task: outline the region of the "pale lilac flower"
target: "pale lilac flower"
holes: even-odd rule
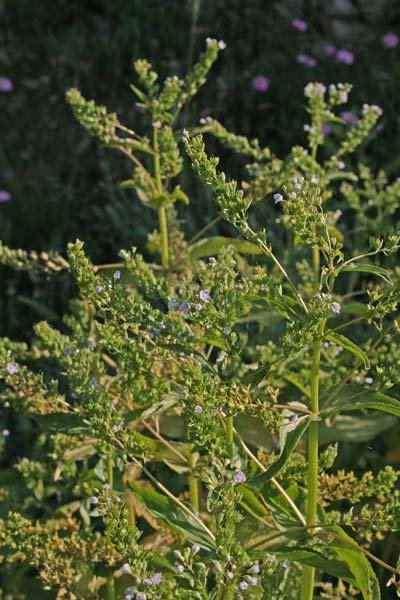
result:
[[[168,310],[169,310],[173,311],[177,309],[177,302],[176,298],[175,298],[168,296]]]
[[[8,362],[6,368],[8,373],[12,375],[17,373],[19,365],[15,362]]]
[[[113,277],[115,280],[119,280],[121,277],[121,272],[118,270],[114,272]]]
[[[349,66],[353,64],[355,59],[354,53],[345,49],[342,49],[337,51],[336,55],[336,59],[340,62]]]
[[[205,290],[201,290],[198,295],[199,298],[204,302],[209,302],[211,299],[209,291],[206,288]]]
[[[92,377],[90,381],[90,382],[97,391],[99,388],[99,384],[98,380],[94,377]]]
[[[88,344],[88,346],[89,350],[93,352],[95,349],[95,344],[93,342],[89,341]]]
[[[103,485],[103,489],[106,491],[110,490],[110,484],[106,483]]]
[[[8,429],[4,429],[3,431],[2,429],[2,433],[3,437],[8,437],[10,435],[10,431]]]
[[[124,594],[125,592],[125,599],[123,600],[132,600],[133,598],[134,593],[134,589],[132,587],[128,587],[127,589],[126,587]]]
[[[182,573],[183,573],[185,569],[183,565],[178,565],[176,568],[177,572],[181,574]]]
[[[203,307],[202,306],[200,303],[198,303],[194,304],[194,306],[195,310],[199,311],[202,310]]]
[[[312,174],[311,181],[314,184],[318,184],[319,182],[319,178],[317,176],[313,175]]]
[[[244,591],[248,589],[248,587],[249,587],[247,582],[243,581],[244,582],[240,582],[239,586],[240,590]]]
[[[367,385],[371,385],[373,382],[373,378],[371,377],[366,377],[364,380],[364,381]]]
[[[196,543],[192,545],[192,550],[194,553],[198,553],[200,550],[200,545]]]
[[[274,562],[276,557],[274,556],[276,555],[271,555],[267,558],[267,562],[271,564],[272,563]]]
[[[179,307],[179,311],[185,313],[183,314],[188,314],[190,310],[190,305],[187,301],[183,301],[180,305]]]
[[[286,569],[289,567],[289,563],[290,564],[288,559],[285,559],[282,564],[283,568]]]
[[[331,127],[330,127],[329,123],[324,122],[322,125],[322,130],[323,136],[329,136],[332,131]]]
[[[95,496],[91,496],[89,499],[90,504],[91,504],[95,505],[99,503],[99,501],[97,497]]]
[[[260,572],[260,568],[258,564],[255,564],[251,566],[251,571],[255,574],[259,574]]]
[[[208,260],[211,265],[215,265],[217,261],[216,261],[215,257],[212,256],[208,258]]]
[[[158,585],[161,583],[162,579],[162,573],[158,573],[160,572],[156,573],[151,577],[152,584],[154,585]]]
[[[332,312],[336,314],[339,314],[341,311],[341,307],[340,303],[336,302],[335,301],[332,305]]]
[[[115,500],[116,503],[121,503],[122,501],[123,500],[119,497],[116,497]]]
[[[302,187],[301,183],[296,183],[294,187],[299,190],[303,189],[302,188]]]
[[[224,49],[226,48],[226,44],[223,40],[219,40],[221,41],[218,41],[218,45],[219,49],[223,50]]]
[[[273,199],[274,197],[275,204],[283,201],[283,196],[281,194],[277,193],[275,195],[274,193]]]
[[[203,412],[203,408],[199,405],[196,405],[194,409],[195,413],[197,414],[201,414]]]
[[[8,191],[4,190],[0,190],[0,202],[5,203],[5,202],[9,202],[11,199],[11,195]]]
[[[330,57],[335,55],[336,53],[336,48],[334,45],[330,44],[326,44],[324,47],[325,54]]]
[[[12,91],[13,89],[13,84],[11,80],[5,77],[0,77],[0,92],[7,93]]]
[[[306,22],[303,20],[297,19],[293,19],[292,22],[292,27],[298,31],[303,32],[307,31],[308,26]]]
[[[152,124],[153,128],[158,129],[161,127],[161,121],[157,120],[155,121],[153,121]]]
[[[251,586],[257,586],[258,582],[258,578],[256,577],[254,577],[250,576],[249,578],[248,576],[248,581]]]
[[[396,47],[399,43],[399,36],[392,32],[390,32],[383,36],[382,41],[384,45],[388,48],[392,49]]]
[[[297,196],[296,192],[293,191],[289,193],[289,197],[294,200],[295,198],[296,200]]]
[[[332,299],[332,294],[330,293],[322,293],[321,295],[323,299],[330,300]]]
[[[231,333],[232,329],[232,327],[231,326],[227,326],[223,331],[223,332],[225,335],[229,335]]]
[[[146,594],[142,592],[140,592],[136,594],[136,600],[146,600],[147,598]]]
[[[120,569],[120,573],[123,574],[131,573],[130,572],[130,567],[129,563],[124,563]]]
[[[235,484],[244,483],[246,480],[246,476],[244,472],[240,470],[237,470],[237,471],[233,477],[233,480]]]
[[[317,61],[312,57],[308,55],[304,54],[298,54],[296,58],[296,59],[298,63],[311,68],[315,67],[317,65]]]
[[[256,75],[252,80],[251,84],[253,89],[260,92],[266,92],[269,88],[270,82],[268,78],[262,75]]]
[[[342,111],[339,116],[347,123],[352,125],[356,125],[358,122],[358,118],[356,114],[351,111]]]
[[[231,580],[234,578],[234,573],[230,571],[227,571],[226,573],[226,577]]]
[[[94,289],[96,293],[101,293],[103,290],[102,286],[98,285],[96,285]]]

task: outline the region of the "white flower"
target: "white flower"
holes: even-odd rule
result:
[[[221,39],[218,43],[218,47],[222,50],[226,48],[226,43],[222,40]]]
[[[276,194],[275,193],[273,197],[275,202],[275,203],[282,202],[283,200],[283,196],[281,194],[277,193]]]
[[[296,199],[297,195],[296,192],[292,191],[294,192],[290,192],[289,195],[289,197],[292,199]]]
[[[314,175],[312,175],[311,180],[312,183],[314,184],[318,184],[319,182],[319,178]]]

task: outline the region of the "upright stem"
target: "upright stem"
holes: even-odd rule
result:
[[[169,266],[169,256],[168,233],[166,213],[165,206],[160,206],[158,210],[159,228],[161,239],[161,249],[162,265],[165,270],[167,270]],[[161,195],[162,193],[162,185],[160,165],[160,159],[158,137],[158,127],[153,125],[153,139],[154,161],[154,173],[156,184],[157,193]]]
[[[110,491],[114,490],[113,489],[113,452],[110,446],[107,451],[106,459],[107,481],[110,487]],[[115,600],[115,583],[114,578],[111,573],[107,578],[107,583],[106,587],[107,591],[107,600]],[[108,543],[110,542],[109,534],[107,530],[106,534],[106,538]]]
[[[197,512],[199,512],[199,491],[198,480],[194,472],[194,469],[196,461],[196,454],[193,450],[193,444],[189,444],[189,454],[188,458],[189,464],[189,492],[190,502],[193,508]]]
[[[233,460],[233,433],[234,429],[233,425],[233,416],[228,416],[226,419],[226,438],[228,450],[228,454],[231,461]]]
[[[310,423],[308,434],[308,474],[307,481],[308,491],[307,500],[306,523],[307,527],[313,527],[316,523],[318,494],[318,448],[319,422],[316,420]],[[321,341],[325,327],[325,319],[319,325],[317,338],[313,344],[310,390],[310,408],[313,414],[319,415],[319,388],[321,345]],[[315,568],[307,565],[303,569],[301,596],[301,600],[313,600],[315,573]],[[319,289],[320,265],[320,257],[318,248],[313,248],[313,264],[315,288],[316,293]]]

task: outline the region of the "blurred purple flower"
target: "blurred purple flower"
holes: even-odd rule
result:
[[[244,472],[239,469],[238,469],[234,475],[233,477],[233,481],[235,484],[244,483],[246,480],[246,476]]]
[[[306,22],[303,20],[297,19],[293,19],[292,22],[292,27],[298,31],[303,32],[307,31],[308,26]]]
[[[8,362],[6,368],[8,373],[12,375],[17,373],[18,371],[18,363],[14,362]]]
[[[0,92],[7,93],[12,91],[14,86],[11,80],[5,77],[0,77]]]
[[[330,44],[326,44],[324,47],[324,51],[327,56],[331,57],[335,55],[336,53],[336,48],[334,45]]]
[[[383,42],[384,46],[391,49],[397,47],[400,41],[398,35],[392,32],[388,32],[382,39],[382,44]]]
[[[270,83],[269,79],[262,75],[256,75],[252,80],[251,84],[253,89],[257,91],[264,92],[268,90]]]
[[[331,131],[332,131],[330,125],[327,123],[325,121],[322,125],[322,130],[323,136],[326,136],[330,135]]]
[[[358,122],[358,118],[356,114],[351,111],[344,111],[340,113],[340,117],[347,123],[352,125],[356,125]]]
[[[315,67],[317,63],[317,61],[312,57],[308,55],[304,54],[298,54],[296,58],[298,63],[308,67]]]
[[[7,202],[11,200],[11,195],[8,191],[4,190],[0,190],[0,202]]]
[[[353,64],[355,59],[355,57],[353,53],[345,49],[342,49],[337,51],[336,55],[336,59],[340,62],[349,66]]]

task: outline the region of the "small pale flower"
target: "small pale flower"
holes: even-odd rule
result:
[[[194,412],[197,414],[201,414],[203,412],[203,408],[199,405],[196,405],[194,409]]]
[[[190,304],[186,301],[182,301],[180,305],[178,310],[181,312],[185,313],[183,314],[188,314],[190,311]]]
[[[161,122],[158,120],[154,121],[152,123],[153,128],[158,129],[161,127]]]
[[[390,32],[383,36],[382,41],[384,45],[388,48],[392,49],[396,47],[399,43],[399,36],[392,32]]]
[[[177,309],[177,302],[176,298],[175,298],[168,296],[168,310],[173,311]]]
[[[330,44],[326,44],[324,47],[324,51],[327,56],[331,57],[335,55],[336,53],[336,48],[334,45]]]
[[[355,125],[358,123],[358,118],[356,114],[351,111],[342,111],[339,116],[348,124]]]
[[[211,300],[211,296],[210,295],[209,290],[205,289],[206,290],[201,290],[198,295],[201,301],[205,302],[209,302]]]
[[[115,499],[115,503],[121,503],[122,501],[123,500],[119,497],[116,497]]]
[[[177,572],[181,574],[185,571],[185,569],[183,565],[178,565],[176,568]]]
[[[258,578],[256,577],[254,577],[250,576],[249,578],[248,576],[248,581],[251,586],[257,586],[258,582]]]
[[[324,137],[325,137],[331,134],[332,130],[330,125],[328,123],[324,122],[322,125],[322,132]]]
[[[102,286],[98,285],[97,284],[94,288],[95,292],[97,293],[101,293],[103,290]]]
[[[281,194],[277,193],[275,195],[274,193],[273,199],[274,197],[275,204],[283,201],[283,196]]]
[[[91,496],[89,499],[90,504],[95,505],[99,503],[99,499],[95,496]]]
[[[336,302],[335,301],[332,305],[332,312],[336,314],[339,314],[341,311],[341,307],[340,303]]]
[[[312,183],[314,184],[318,184],[319,182],[319,178],[314,175],[312,175],[311,180]]]
[[[8,373],[12,375],[17,373],[19,365],[15,362],[8,362],[6,368]]]
[[[296,192],[293,191],[289,193],[289,197],[292,199],[296,199],[297,197],[297,196]]]
[[[231,580],[234,578],[234,573],[230,572],[232,571],[227,571],[226,574],[227,578]]]
[[[160,322],[159,327],[160,330],[165,330],[166,328],[166,326],[164,322]]]
[[[217,261],[216,261],[215,257],[212,256],[208,258],[208,262],[212,265],[215,265]]]
[[[272,563],[274,562],[276,557],[274,556],[276,555],[270,555],[269,557],[268,555],[267,562],[271,564]]]
[[[231,333],[232,329],[232,327],[231,326],[227,326],[223,331],[223,332],[225,335],[229,335]]]
[[[294,187],[299,190],[303,189],[302,188],[302,187],[301,183],[296,183]]]
[[[251,84],[252,88],[256,91],[262,92],[266,92],[269,88],[270,82],[268,78],[263,75],[257,75],[252,79]]]
[[[192,550],[194,553],[198,553],[200,550],[200,545],[196,543],[192,545]]]
[[[121,277],[121,271],[117,270],[116,270],[113,275],[113,277],[115,280],[119,280]]]
[[[107,483],[106,482],[103,486],[103,489],[106,491],[110,490],[110,485]]]
[[[251,571],[255,574],[259,574],[260,572],[260,568],[258,564],[255,564],[251,566]]]
[[[364,380],[364,381],[367,385],[371,385],[373,382],[373,378],[371,377],[366,377]]]
[[[9,202],[11,199],[11,195],[8,191],[4,190],[0,190],[0,202],[2,203]]]
[[[151,577],[151,582],[152,580],[153,585],[158,585],[161,583],[162,579],[162,573],[158,573],[160,572],[156,573]]]
[[[241,582],[240,582],[239,586],[240,590],[244,591],[248,589],[249,586],[247,582],[243,581]]]
[[[218,45],[219,49],[223,50],[224,49],[226,48],[226,44],[223,40],[219,40],[221,41],[218,41]]]
[[[289,567],[289,563],[290,564],[288,559],[285,559],[282,564],[283,568],[286,569]]]
[[[336,55],[336,59],[340,62],[344,64],[349,66],[353,64],[355,60],[355,56],[352,52],[345,49],[341,49],[337,51]]]
[[[308,26],[306,22],[303,20],[297,19],[293,19],[292,22],[292,27],[298,31],[303,32],[307,31]]]
[[[193,305],[195,306],[194,307],[196,311],[198,311],[202,310],[203,306],[201,305],[203,304],[197,303]]]
[[[11,432],[7,429],[3,429],[2,432],[3,437],[9,437],[10,433]]]
[[[0,92],[4,93],[8,93],[12,91],[13,89],[13,84],[11,80],[5,77],[0,77]]]
[[[131,573],[130,572],[130,567],[129,563],[124,563],[120,569],[120,573],[123,574]]]
[[[240,470],[237,470],[233,477],[233,482],[236,484],[244,483],[246,480],[246,476],[244,472]]]
[[[145,593],[141,592],[140,592],[136,594],[136,600],[145,600],[147,599],[147,595]]]
[[[317,61],[312,57],[308,55],[304,54],[298,54],[296,58],[296,59],[298,63],[311,68],[315,67],[317,65]]]

